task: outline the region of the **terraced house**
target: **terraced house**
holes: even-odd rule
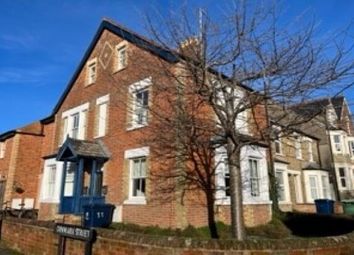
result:
[[[208,224],[204,200],[192,195],[183,203],[178,199],[159,201],[156,186],[149,177],[153,169],[159,169],[161,163],[151,148],[151,144],[144,143],[144,138],[154,131],[153,124],[156,119],[150,111],[166,110],[165,95],[154,93],[154,86],[158,83],[175,84],[159,73],[151,72],[150,66],[160,71],[167,67],[170,72],[178,72],[180,63],[173,53],[167,51],[141,36],[111,21],[103,20],[100,26],[73,76],[50,116],[27,127],[5,133],[0,136],[0,167],[1,175],[0,190],[3,201],[27,202],[39,209],[39,218],[46,220],[61,220],[69,215],[82,215],[83,206],[90,203],[110,203],[116,206],[112,221],[177,228],[181,228],[190,224],[199,226]],[[274,142],[274,169],[278,181],[279,199],[283,210],[314,210],[313,200],[317,198],[333,198],[330,173],[326,167],[326,159],[333,154],[323,155],[323,139],[298,130],[293,137],[281,138]],[[241,152],[241,170],[245,185],[243,189],[244,217],[246,225],[251,226],[265,223],[271,219],[271,203],[269,193],[267,145],[246,145]],[[230,198],[228,193],[229,177],[227,162],[223,148],[218,148],[214,161],[219,162],[215,179],[218,189],[216,193],[216,216],[218,220],[229,222],[230,214]],[[237,121],[242,123],[242,133],[253,136],[252,117],[246,110]],[[342,189],[351,187],[352,181],[344,178],[342,167],[339,162],[335,166],[338,171],[337,179]],[[334,149],[338,140],[335,136],[339,132],[343,141],[348,138],[339,130],[331,132]],[[353,176],[353,172],[347,164],[345,170],[345,177]],[[340,152],[352,153],[343,142]],[[16,191],[17,187],[23,189],[22,193]],[[340,156],[335,150],[333,156]],[[175,162],[171,162],[171,167],[175,166]],[[241,93],[246,88],[240,88]],[[206,115],[213,113],[206,111]]]

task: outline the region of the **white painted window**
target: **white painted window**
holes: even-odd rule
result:
[[[310,140],[308,143],[308,151],[309,161],[313,162],[314,161],[313,154],[312,142]]]
[[[80,114],[78,113],[76,113],[71,116],[73,124],[72,127],[71,133],[71,137],[76,139],[78,138],[79,130]]]
[[[87,85],[89,85],[95,83],[97,76],[97,63],[96,58],[88,62],[87,67]]]
[[[280,170],[276,170],[276,176],[277,193],[279,202],[282,202],[286,200],[285,191],[284,171]]]
[[[127,65],[127,46],[125,45],[119,47],[119,45],[118,44],[117,51],[117,71],[122,69],[126,67]]]
[[[301,138],[296,138],[295,143],[295,153],[296,159],[302,159],[302,153],[301,142]]]
[[[346,168],[342,167],[340,167],[338,168],[339,180],[340,184],[342,188],[346,188],[347,187],[347,183]]]
[[[317,175],[312,175],[308,177],[310,178],[309,179],[310,189],[311,199],[314,200],[319,198],[318,191],[318,182]]]
[[[323,175],[321,176],[322,186],[322,198],[330,198],[331,194],[330,195],[329,181],[328,176]]]
[[[146,190],[147,168],[147,158],[149,154],[149,147],[143,147],[141,148],[133,149],[125,151],[125,159],[129,160],[129,193],[128,200],[124,201],[125,204],[146,204]]]
[[[274,141],[275,147],[275,153],[281,155],[282,153],[282,146],[280,138],[278,138]]]
[[[97,113],[96,118],[96,137],[101,137],[105,135],[106,133],[107,127],[107,123],[108,107],[109,95],[107,95],[102,97],[101,97],[96,100]]]
[[[60,142],[62,143],[64,142],[67,136],[78,139],[85,139],[86,135],[87,118],[87,114],[89,105],[89,103],[87,103],[71,109],[62,113],[62,117],[63,125],[62,124],[63,132],[62,130],[63,136],[63,140]]]
[[[0,159],[4,158],[5,156],[6,146],[6,142],[4,141],[5,142],[0,142]]]
[[[341,136],[339,135],[333,135],[334,147],[334,148],[336,152],[340,152],[342,151]]]
[[[132,103],[130,111],[131,116],[129,128],[136,128],[145,126],[148,124],[148,120],[149,116],[148,115],[149,100],[150,95],[149,91],[149,87],[151,84],[151,78],[148,78],[134,84],[130,85],[129,90],[132,99]]]
[[[73,196],[74,188],[74,179],[76,167],[76,164],[74,163],[68,162],[67,168],[66,170],[66,174],[64,192],[64,196],[68,197]]]
[[[140,157],[142,158],[137,158],[131,159],[131,163],[130,161],[131,167],[131,196],[134,197],[145,197],[146,177],[146,157]]]
[[[41,194],[40,198],[41,202],[48,203],[58,203],[59,201],[60,191],[62,172],[62,167],[63,163],[61,162],[57,162],[54,157],[50,159],[46,159],[44,163],[44,169],[42,179],[41,190]]]
[[[47,197],[53,197],[55,193],[56,175],[56,164],[54,164],[49,166],[48,167],[48,189],[46,193]]]
[[[354,141],[349,141],[348,144],[349,151],[351,156],[354,157]]]
[[[259,171],[258,160],[257,159],[249,158],[248,163],[249,161],[250,176],[251,192],[251,196],[259,196],[260,194],[260,176]]]

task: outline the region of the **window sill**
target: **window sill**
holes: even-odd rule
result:
[[[115,74],[124,70],[128,67],[126,66],[123,67],[118,69],[117,67],[112,73],[113,74]]]
[[[61,202],[59,200],[47,199],[42,199],[41,198],[40,203],[49,203],[54,204],[58,204]]]
[[[122,203],[125,205],[146,205],[147,203],[146,198],[130,198],[126,200]]]
[[[138,125],[136,124],[132,126],[127,128],[127,129],[125,130],[130,131],[138,129],[145,127],[149,126],[148,125],[148,123],[144,124],[140,124]]]
[[[92,138],[97,139],[102,138],[106,136],[106,134],[102,135],[95,136]]]

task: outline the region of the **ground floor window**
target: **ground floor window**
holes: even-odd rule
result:
[[[260,180],[259,167],[258,160],[253,158],[249,158],[248,163],[249,161],[250,176],[251,192],[251,196],[259,196],[260,194]]]
[[[276,170],[276,176],[277,193],[279,202],[282,202],[286,200],[285,195],[285,186],[284,175],[284,171],[280,170]]]
[[[131,196],[134,197],[145,197],[146,179],[146,157],[139,157],[141,158],[137,158],[131,159]]]

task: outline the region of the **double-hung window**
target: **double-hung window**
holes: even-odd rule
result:
[[[151,98],[150,92],[151,78],[149,77],[133,84],[129,85],[129,91],[131,103],[129,104],[128,115],[128,129],[133,129],[145,126],[148,124],[149,118],[149,108],[150,96]]]
[[[346,169],[343,167],[339,167],[338,170],[339,174],[339,178],[340,184],[342,188],[346,188],[347,186],[346,173]]]
[[[250,175],[251,192],[251,196],[260,196],[260,180],[259,169],[258,160],[253,158],[249,158],[248,163],[249,163]]]
[[[127,65],[127,50],[125,44],[124,46],[118,47],[117,48],[117,70],[120,70],[126,67]]]
[[[146,177],[146,157],[139,157],[141,158],[137,158],[131,159],[131,196],[134,198],[141,197],[145,197]]]
[[[72,123],[71,137],[76,139],[77,138],[78,138],[79,131],[79,127],[80,117],[79,113],[76,113],[72,115],[72,119],[73,125]]]
[[[340,135],[335,135],[333,136],[335,151],[337,152],[341,152],[342,150],[341,139]]]
[[[314,200],[319,198],[318,191],[318,180],[316,175],[311,175],[310,177],[309,175],[310,190],[311,198]]]
[[[310,140],[308,143],[308,147],[309,161],[313,162],[314,161],[313,154],[312,142]]]
[[[107,95],[102,97],[101,97],[96,100],[96,114],[95,133],[95,137],[101,137],[105,135],[106,133],[107,127],[107,123],[108,107],[109,95]]]
[[[97,63],[96,59],[94,59],[89,62],[88,61],[87,70],[87,85],[89,85],[95,83],[97,76]]]
[[[285,201],[285,193],[284,176],[284,171],[280,170],[276,170],[276,180],[277,190],[278,200],[281,201]]]
[[[275,147],[275,153],[281,155],[282,153],[282,147],[280,138],[278,138],[274,141]]]
[[[354,141],[349,141],[348,143],[349,151],[351,156],[354,157]]]
[[[323,198],[330,198],[329,182],[328,177],[323,175],[321,176],[322,186],[322,192]]]
[[[0,159],[4,158],[5,157],[6,143],[4,142],[0,142]]]
[[[301,142],[301,138],[296,138],[295,143],[295,153],[296,159],[302,159],[302,155]]]
[[[140,90],[135,93],[135,97],[134,114],[136,124],[141,125],[146,125],[148,121],[148,107],[149,95],[149,91],[146,87],[145,89]]]
[[[225,196],[228,197],[230,196],[230,174],[228,160],[226,156],[223,160],[224,167],[223,170],[224,186]]]
[[[87,116],[89,105],[89,103],[85,103],[87,104],[84,104],[68,110],[62,113],[61,126],[62,129],[61,134],[62,137],[60,141],[60,145],[64,142],[67,136],[77,139],[85,139],[86,134]]]
[[[56,178],[56,164],[52,164],[54,165],[50,165],[47,167],[48,171],[47,173],[48,183],[46,195],[47,198],[53,198],[54,194],[55,194]]]

